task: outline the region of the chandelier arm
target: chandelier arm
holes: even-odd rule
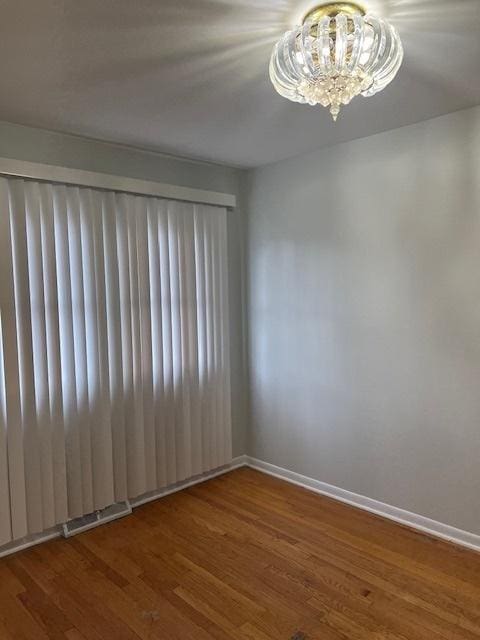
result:
[[[380,45],[378,53],[372,66],[371,67],[371,73],[375,75],[377,78],[381,76],[383,70],[388,63],[393,44],[393,39],[392,28],[384,26],[384,23],[380,23],[382,31],[381,45]]]
[[[386,42],[385,27],[383,21],[373,16],[366,16],[365,21],[368,24],[373,28],[375,36],[368,61],[364,65],[366,69],[372,70],[379,57],[382,56],[384,51]]]
[[[303,26],[301,35],[300,40],[300,47],[301,53],[305,63],[307,69],[312,76],[315,74],[315,67],[312,54],[309,45],[310,36],[310,32],[312,27],[311,23],[305,23]]]
[[[317,27],[317,46],[318,58],[322,72],[330,72],[332,68],[332,64],[330,52],[330,30],[331,18],[328,16],[324,16],[321,20]]]
[[[403,53],[402,46],[398,35],[394,27],[390,26],[391,42],[390,52],[381,69],[379,69],[377,73],[378,79],[378,84],[381,85],[383,80],[389,76],[394,70],[398,63],[400,51]]]
[[[279,50],[283,45],[283,41],[281,41],[275,45],[275,49],[270,62],[270,68],[269,66],[271,80],[280,95],[290,100],[297,101],[295,97],[295,92],[290,88],[291,81],[290,77],[285,71],[280,61],[284,58],[279,55]]]
[[[283,42],[283,58],[288,76],[296,81],[301,81],[301,75],[298,68],[295,56],[296,44],[296,31],[292,31],[285,35]]]
[[[280,73],[278,67],[272,56],[269,68],[269,72],[270,78],[276,89],[279,94],[288,99],[292,99],[291,95],[292,93],[288,86],[280,80]]]
[[[347,18],[345,14],[341,13],[334,18],[335,24],[335,61],[334,65],[337,72],[342,73],[346,62],[347,46]]]
[[[354,26],[354,42],[353,46],[352,51],[348,65],[348,71],[351,72],[355,69],[359,62],[363,50],[365,35],[363,18],[359,15],[354,15],[352,19]]]

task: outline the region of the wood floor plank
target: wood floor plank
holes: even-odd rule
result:
[[[5,627],[8,633],[17,640],[49,640],[49,637],[41,624],[31,616],[29,612],[18,599],[11,596],[2,597],[0,604],[0,621]]]
[[[0,640],[288,640],[303,631],[307,640],[480,640],[480,554],[447,544],[381,518],[249,469],[243,468],[136,509],[131,516],[67,540],[55,540],[0,560]]]
[[[75,628],[71,630],[66,632],[65,635],[66,640],[86,640],[84,636],[76,629]]]

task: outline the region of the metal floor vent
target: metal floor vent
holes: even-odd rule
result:
[[[70,537],[100,525],[117,519],[123,517],[132,513],[132,508],[129,501],[112,504],[104,509],[67,522],[62,525],[62,535],[66,538]]]

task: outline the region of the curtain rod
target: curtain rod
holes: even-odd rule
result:
[[[234,194],[223,193],[161,183],[89,171],[4,158],[0,158],[0,174],[13,177],[18,177],[114,191],[158,197],[167,199],[234,208],[236,204],[236,198]]]

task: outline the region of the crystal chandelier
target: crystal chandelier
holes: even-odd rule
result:
[[[395,28],[386,21],[368,14],[357,4],[348,2],[326,4],[313,9],[304,18],[303,25],[286,32],[274,48],[270,63],[270,78],[278,93],[292,101],[329,107],[332,118],[336,120],[342,106],[348,104],[356,95],[371,96],[385,88],[394,78],[402,62],[403,56],[402,44]]]

